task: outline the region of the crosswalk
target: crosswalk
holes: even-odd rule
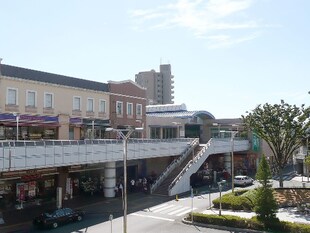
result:
[[[191,212],[193,209],[193,211],[197,209],[198,208],[192,208],[187,206],[177,205],[165,203],[163,204],[149,208],[146,210],[145,211],[153,213],[157,213],[170,216],[176,216],[178,217],[186,215],[186,214]]]

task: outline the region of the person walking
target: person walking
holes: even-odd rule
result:
[[[133,179],[131,179],[130,184],[131,184],[130,189],[131,192],[134,192],[135,190],[135,180]]]

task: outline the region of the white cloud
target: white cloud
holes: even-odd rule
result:
[[[209,40],[211,44],[208,48],[228,47],[240,43],[254,39],[260,34],[255,31],[266,26],[260,25],[259,22],[249,18],[245,12],[254,5],[254,0],[178,0],[174,3],[156,7],[151,9],[138,9],[130,12],[130,15],[133,20],[135,29],[162,30],[174,28],[183,28],[193,33],[196,38]],[[218,34],[222,34],[223,31],[230,38],[223,42],[223,37],[217,37]],[[242,31],[244,36],[234,37],[234,31]]]
[[[207,41],[208,39],[208,45],[206,46],[210,49],[227,48],[228,48],[241,43],[252,40],[256,38],[261,34],[257,32],[258,33],[253,33],[248,35],[236,37],[233,37],[229,35],[214,35],[206,37]]]

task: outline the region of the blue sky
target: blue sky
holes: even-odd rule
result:
[[[0,55],[3,59],[2,63],[12,65],[86,79],[105,82],[110,81],[133,80],[136,73],[153,69],[159,71],[159,64],[171,64],[175,83],[175,104],[186,103],[188,110],[205,110],[210,112],[217,118],[236,118],[255,108],[258,104],[271,103],[279,103],[282,98],[290,104],[310,104],[310,36],[310,0],[156,0],[90,1],[56,0],[50,1],[30,0],[26,1],[18,0],[0,0]]]

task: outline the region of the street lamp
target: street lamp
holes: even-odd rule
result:
[[[19,121],[20,117],[19,113],[15,113],[15,111],[13,114],[16,118],[16,139],[18,142],[19,138]]]
[[[142,130],[141,134],[141,138],[144,138],[144,122],[141,120],[136,120],[137,123],[141,123]],[[136,129],[137,129],[137,128],[136,127]],[[146,137],[147,137],[147,136],[146,135]]]
[[[123,209],[124,213],[123,220],[123,233],[127,233],[127,155],[128,149],[127,151],[128,145],[128,140],[133,132],[138,131],[143,131],[143,128],[138,128],[120,129],[106,128],[106,132],[112,131],[117,132],[118,136],[123,139],[123,149],[124,177],[123,196]],[[126,134],[122,133],[124,132],[128,132]]]
[[[231,170],[232,182],[232,192],[234,192],[234,139],[235,135],[239,132],[237,131],[231,131],[231,161],[232,165],[230,166],[232,166]]]
[[[221,180],[223,181],[218,182],[218,185],[220,193],[220,199],[219,206],[220,204],[219,208],[220,206],[219,211],[219,216],[221,216],[222,204],[222,187],[226,182],[226,180]]]
[[[220,132],[229,133],[231,134],[231,170],[232,186],[232,192],[234,192],[234,141],[235,135],[239,132],[237,131],[224,131],[226,130]]]

